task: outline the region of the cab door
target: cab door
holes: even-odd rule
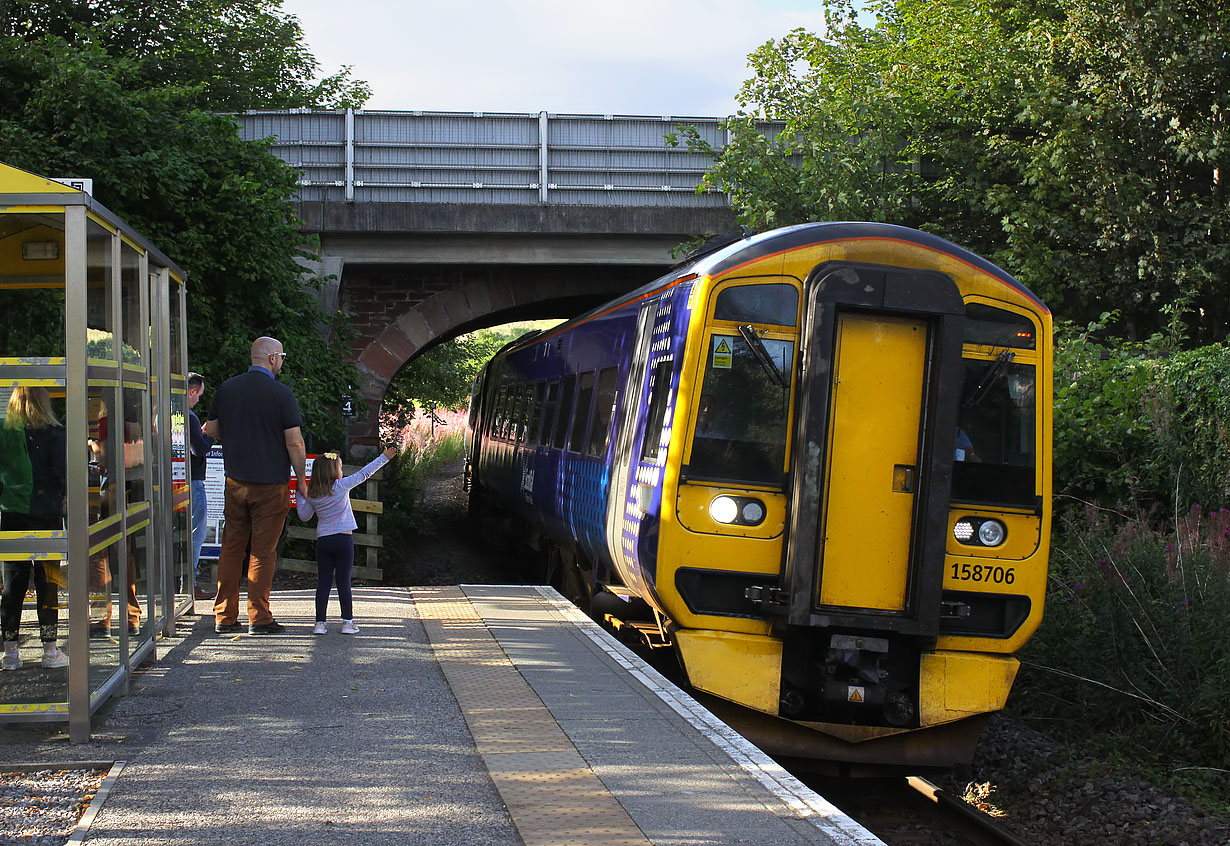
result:
[[[783,606],[778,607],[787,624],[808,627],[848,626],[933,636],[938,630],[947,511],[961,375],[961,339],[964,305],[953,279],[939,272],[889,266],[832,262],[816,268],[805,288],[804,373],[795,426],[795,449],[791,462],[790,510],[781,579]]]

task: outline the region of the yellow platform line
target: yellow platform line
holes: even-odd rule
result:
[[[592,846],[642,846],[649,843],[631,817],[590,768],[549,711],[511,662],[459,587],[412,589],[412,596],[438,662],[454,694],[482,758],[526,846],[564,846],[571,843]]]

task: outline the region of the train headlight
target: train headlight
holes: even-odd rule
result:
[[[953,530],[954,538],[961,543],[969,543],[974,536],[976,530],[974,522],[967,518],[956,521]]]
[[[1006,527],[1000,520],[970,517],[963,517],[955,522],[953,526],[953,535],[955,540],[964,545],[992,547],[1001,545],[1006,537]]]
[[[763,502],[755,498],[721,495],[714,498],[709,505],[709,515],[715,522],[726,525],[756,526],[763,522],[767,514],[767,510]]]
[[[1005,526],[997,520],[986,520],[979,526],[978,533],[978,539],[983,545],[991,547],[998,546],[1004,541],[1006,534]]]
[[[763,521],[765,514],[765,509],[762,503],[756,500],[746,500],[743,505],[741,511],[742,522],[746,525],[756,525]]]
[[[716,522],[724,524],[731,524],[739,517],[740,509],[734,498],[727,496],[719,496],[710,502],[709,511],[710,517]]]

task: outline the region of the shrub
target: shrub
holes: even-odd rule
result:
[[[1224,768],[1230,763],[1230,640],[1223,629],[1230,616],[1230,510],[1209,511],[1194,506],[1162,526],[1151,512],[1132,517],[1092,507],[1069,514],[1054,536],[1045,622],[1022,654],[1023,670],[1010,707],[1023,718],[1044,720],[1051,732],[1082,740],[1092,731],[1109,751],[1146,761]]]

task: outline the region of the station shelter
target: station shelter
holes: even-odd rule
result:
[[[186,381],[185,274],[137,232],[91,197],[89,181],[49,179],[0,163],[0,417],[0,557],[5,585],[6,628],[16,628],[17,639],[6,643],[0,678],[0,722],[65,721],[71,742],[88,742],[92,715],[111,695],[126,693],[135,667],[155,658],[160,636],[173,634],[176,619],[192,608],[189,489],[184,464]]]

